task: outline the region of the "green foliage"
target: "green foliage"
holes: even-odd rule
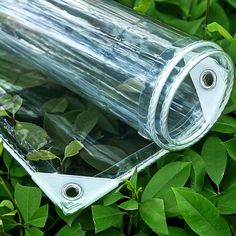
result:
[[[190,189],[184,188],[174,188],[173,190],[175,195],[180,212],[184,219],[193,230],[195,232],[199,235],[219,236],[224,235],[226,236],[231,235],[229,227],[225,220],[221,217],[218,209],[207,199],[198,193],[194,192]]]
[[[207,28],[209,32],[217,32],[223,37],[228,40],[233,40],[233,38],[229,32],[222,26],[216,22],[214,22],[212,23],[207,25]]]
[[[71,157],[77,155],[83,148],[84,147],[82,143],[76,140],[73,141],[66,146],[64,154],[64,160],[69,157]]]
[[[39,126],[32,123],[24,122],[17,122],[15,127],[15,131],[17,140],[21,145],[27,149],[33,149],[37,150],[41,148],[45,145],[47,144],[47,138],[48,136],[45,130]]]
[[[45,112],[54,113],[62,113],[67,109],[68,105],[68,100],[67,102],[66,98],[56,98],[52,99],[43,104],[42,108]]]
[[[121,149],[120,148],[108,145],[95,145],[87,148],[82,151],[80,156],[81,156],[82,159],[89,164],[90,164],[99,170],[104,170],[108,168],[118,162],[123,158],[127,156],[127,154]]]
[[[104,197],[102,201],[80,212],[67,216],[50,202],[34,184],[26,173],[11,157],[0,142],[0,235],[40,236],[45,235],[68,236],[90,236],[94,235],[109,236],[131,236],[168,235],[172,236],[197,235],[203,236],[236,235],[236,161],[236,87],[235,85],[230,101],[224,113],[214,126],[209,134],[203,141],[188,149],[177,153],[171,153],[138,175],[136,170],[130,180],[125,179],[121,186]],[[0,116],[10,121],[17,140],[26,150],[28,160],[34,162],[49,160],[55,164],[60,172],[66,173],[71,161],[75,159],[82,160],[96,169],[103,170],[126,157],[132,147],[124,148],[128,145],[118,139],[110,140],[104,145],[98,145],[86,146],[83,142],[87,135],[94,133],[99,136],[96,129],[100,125],[103,131],[119,136],[119,128],[115,122],[92,106],[88,106],[76,100],[72,97],[55,97],[44,101],[41,107],[43,120],[41,126],[34,124],[31,120],[24,122],[18,119],[24,104],[24,99],[17,95],[4,94],[0,98]],[[216,42],[229,54],[236,66],[236,19],[235,14],[236,0],[175,0],[117,0],[121,3],[137,11],[141,14],[145,14],[191,34]],[[18,91],[45,84],[44,76],[37,72],[25,70],[20,77],[15,77],[9,63],[1,60],[0,74],[6,71],[11,74],[11,79],[4,78],[6,85],[11,84]],[[129,79],[117,88],[127,92],[134,92],[136,88],[144,87],[143,81]],[[58,149],[48,148],[49,143],[59,148]],[[61,123],[61,130],[56,127],[56,123]],[[79,136],[80,139],[70,138]],[[5,58],[1,53],[0,57]],[[69,130],[70,134],[64,131]]]
[[[67,225],[65,226],[61,229],[60,230],[56,235],[57,236],[85,236],[85,232],[81,229],[81,225],[77,223],[77,224],[72,225],[74,226],[67,226]]]
[[[91,131],[95,126],[98,120],[98,113],[96,109],[91,109],[86,111],[85,111],[81,113],[76,117],[75,121],[75,125],[76,133],[77,133],[83,136],[84,139]]]
[[[58,159],[60,160],[60,158],[52,153],[46,150],[41,150],[37,151],[34,151],[27,154],[27,159],[33,161],[47,160],[51,160]]]
[[[186,182],[189,177],[190,173],[191,164],[187,162],[174,162],[168,164],[160,169],[152,178],[148,183],[144,190],[144,191],[142,195],[142,201],[155,197],[159,197],[169,192],[173,186],[177,187],[184,186]]]
[[[167,235],[168,234],[168,230],[166,220],[164,208],[164,203],[162,199],[154,198],[152,198],[141,203],[139,209],[140,215],[141,217],[144,221],[155,233],[159,234],[163,234]]]
[[[108,206],[94,205],[92,208],[93,218],[95,226],[95,232],[100,232],[113,226],[117,228],[121,228],[122,224],[122,221],[124,213],[121,211],[119,209]]]
[[[0,97],[0,103],[2,107],[1,108],[1,116],[8,116],[6,112],[4,112],[5,110],[11,113],[14,118],[16,113],[19,110],[22,105],[23,101],[23,100],[19,95],[15,95],[13,96],[9,94],[5,94],[1,96]]]
[[[45,225],[46,220],[48,216],[48,205],[43,205],[45,206],[40,207],[40,202],[42,197],[42,193],[41,192],[38,188],[32,187],[22,186],[18,183],[15,188],[14,197],[20,213],[25,223],[26,224],[37,227],[44,227]]]
[[[202,152],[202,156],[205,161],[206,165],[206,169],[207,173],[213,182],[219,187],[220,184],[225,172],[227,161],[227,152],[225,148],[221,143],[221,141],[218,137],[214,136],[209,136],[203,146]]]

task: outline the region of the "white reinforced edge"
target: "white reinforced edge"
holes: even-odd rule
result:
[[[174,68],[184,56],[187,53],[196,49],[200,47],[207,47],[211,46],[215,49],[222,50],[219,46],[214,43],[205,41],[197,41],[187,46],[179,51],[167,64],[159,77],[155,85],[150,102],[148,110],[148,119],[147,123],[150,134],[154,142],[159,146],[164,149],[171,150],[176,150],[180,149],[176,146],[171,146],[167,144],[164,144],[159,138],[157,133],[156,132],[155,124],[156,118],[155,120],[157,106],[162,90],[165,84]]]
[[[180,149],[185,147],[192,143],[197,141],[199,136],[200,137],[201,137],[206,134],[215,122],[219,117],[221,113],[221,109],[219,109],[216,115],[209,123],[205,122],[203,126],[196,132],[192,133],[194,134],[184,139],[173,139],[170,137],[167,125],[168,114],[170,109],[171,104],[175,95],[175,93],[187,75],[191,69],[201,61],[209,56],[211,56],[216,55],[220,53],[224,55],[227,60],[228,64],[230,65],[231,60],[228,59],[227,54],[221,51],[217,50],[210,50],[208,51],[200,54],[187,63],[186,67],[178,74],[178,80],[174,83],[172,85],[169,92],[168,92],[166,97],[162,106],[162,110],[160,115],[161,119],[161,126],[164,137],[173,145],[177,145]],[[225,93],[227,94],[225,98],[224,98],[222,102],[224,103],[228,101],[229,95],[232,88],[232,82],[230,82],[228,88],[229,93]]]
[[[44,173],[38,172],[34,170],[24,161],[18,153],[14,151],[13,147],[0,135],[0,142],[2,141],[4,147],[12,156],[27,172],[33,180],[43,191],[55,205],[62,209],[65,214],[71,214],[90,205],[99,199],[119,186],[119,184],[123,183],[123,180],[131,177],[136,167],[134,167],[122,175],[114,179],[109,179],[93,177],[74,176],[68,175],[63,175],[56,173]],[[61,192],[63,185],[60,184],[60,178],[63,178],[65,182],[69,184],[76,179],[81,180],[84,178],[92,181],[92,179],[104,181],[109,181],[108,186],[98,193],[91,196],[84,197],[83,199],[68,200],[67,198],[62,199],[62,196],[58,196],[58,193]],[[142,162],[137,165],[137,169],[139,172],[148,166],[152,164],[165,155],[169,151],[162,149]],[[55,190],[54,192],[50,191],[47,191],[47,187],[49,180],[50,176],[57,178],[59,182],[54,184],[53,186]]]

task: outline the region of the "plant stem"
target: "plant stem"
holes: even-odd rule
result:
[[[65,168],[64,159],[60,161],[60,173],[63,174],[65,173]]]
[[[9,189],[5,183],[4,179],[2,179],[1,175],[0,178],[0,182],[2,185],[9,198],[12,202],[15,208],[15,210],[16,208],[18,213],[19,219],[19,223],[21,224],[20,227],[20,236],[23,236],[23,226],[24,222],[23,219],[22,214],[13,196]]]
[[[0,175],[8,175],[8,173],[0,170]]]
[[[131,232],[133,223],[133,219],[134,217],[133,213],[130,213],[130,217],[128,229],[127,236],[131,236]]]
[[[48,233],[55,228],[56,225],[61,221],[60,217],[57,217],[56,221],[55,219],[54,222],[49,226],[48,227],[44,233],[47,234]]]
[[[234,228],[232,224],[230,224],[230,228],[233,236],[236,236],[236,233]]]
[[[193,7],[195,0],[191,0],[191,1],[190,5],[187,19],[189,20],[191,18]]]
[[[207,28],[209,17],[209,12],[210,0],[206,0],[206,8],[205,21],[205,25],[204,29],[205,31],[204,35],[204,39],[207,39],[207,35],[208,31]]]

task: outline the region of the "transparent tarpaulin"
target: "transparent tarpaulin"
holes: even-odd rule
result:
[[[72,0],[5,0],[0,2],[0,103],[1,107],[0,132],[6,148],[28,172],[34,180],[51,199],[68,214],[85,207],[116,187],[125,178],[129,177],[136,166],[140,170],[171,150],[179,150],[195,143],[210,129],[221,113],[227,103],[233,83],[233,67],[230,59],[216,44],[198,39],[140,15],[112,1]]]

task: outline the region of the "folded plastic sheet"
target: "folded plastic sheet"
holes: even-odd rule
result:
[[[119,185],[123,178],[128,178],[136,167],[140,170],[154,162],[170,150],[177,150],[191,145],[201,138],[217,120],[228,100],[233,82],[233,67],[230,59],[217,44],[200,40],[146,18],[112,1],[66,0],[5,0],[0,3],[0,116],[0,134],[6,148],[28,172],[34,180],[51,199],[58,206],[67,214],[71,213],[90,204]]]

